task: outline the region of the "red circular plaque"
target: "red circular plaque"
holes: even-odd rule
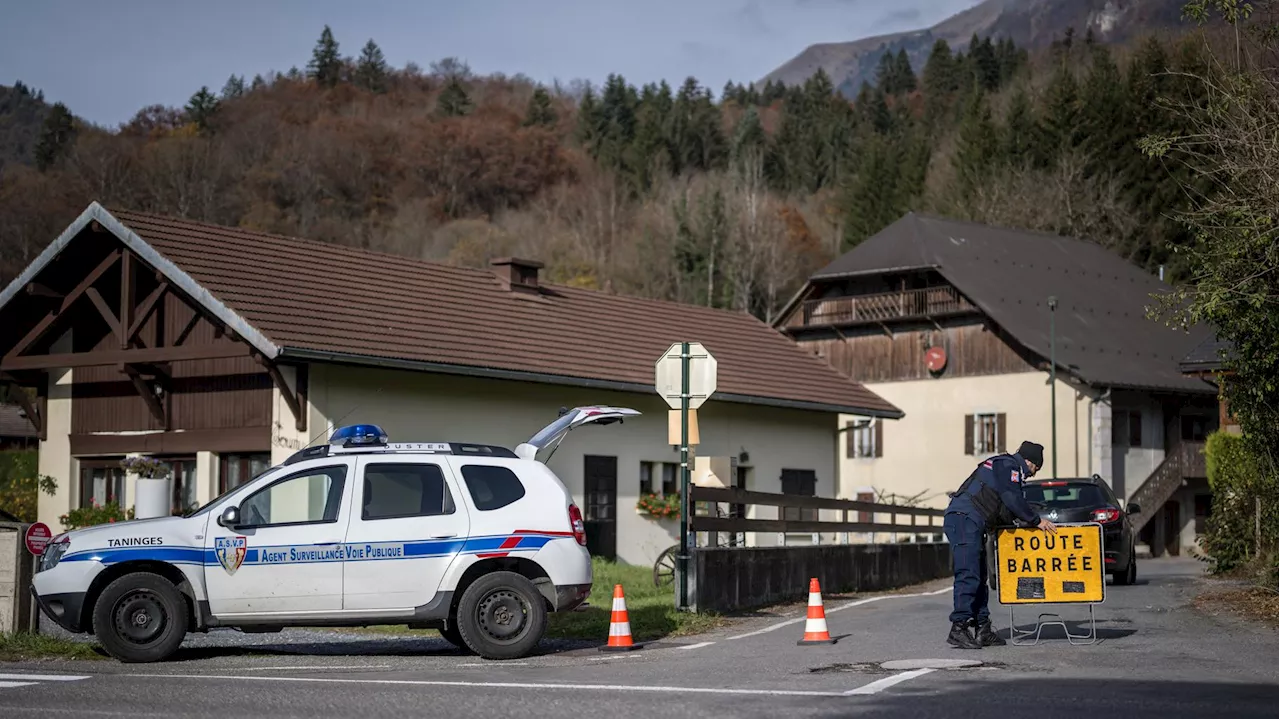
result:
[[[28,527],[25,536],[26,547],[30,553],[38,556],[42,554],[48,542],[52,539],[52,534],[48,526],[43,523],[37,522]]]
[[[929,348],[925,353],[925,364],[929,371],[934,372],[939,372],[946,366],[947,358],[946,351],[941,347],[935,346]]]

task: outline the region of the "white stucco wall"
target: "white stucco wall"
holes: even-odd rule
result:
[[[676,542],[678,525],[674,520],[658,522],[636,512],[641,461],[679,462],[679,451],[667,443],[667,406],[654,394],[637,394],[538,384],[315,364],[310,368],[309,399],[312,409],[308,435],[320,434],[324,422],[339,426],[361,423],[379,424],[394,441],[454,441],[498,444],[513,447],[555,419],[559,408],[603,403],[629,407],[645,413],[638,419],[601,427],[585,427],[570,433],[548,463],[583,506],[583,455],[617,456],[618,560],[641,565],[651,564],[662,551]],[[835,414],[723,403],[711,400],[699,412],[700,444],[694,449],[698,456],[735,456],[746,450],[752,490],[779,493],[782,468],[815,470],[818,496],[835,496]],[[770,508],[752,515],[764,519],[775,518]],[[757,537],[759,544],[773,544],[775,535]]]
[[[70,438],[72,414],[72,387],[73,369],[53,370],[48,371],[48,395],[45,410],[46,440],[40,442],[38,454],[38,472],[53,478],[58,483],[54,496],[39,492],[37,509],[38,521],[45,523],[56,536],[64,527],[58,519],[74,505],[77,489],[75,480],[78,475],[78,464],[70,454]],[[52,344],[50,353],[68,353],[72,351],[71,331]]]
[[[1037,477],[1052,476],[1051,399],[1047,373],[1027,372],[1006,375],[876,383],[865,386],[905,412],[904,419],[879,423],[882,434],[883,457],[847,459],[843,439],[839,448],[841,497],[852,498],[859,487],[873,487],[880,492],[907,498],[923,492],[921,506],[945,507],[948,501],[947,492],[956,489],[984,456],[965,455],[964,415],[976,413],[1006,413],[1005,451],[1014,452],[1023,440],[1032,440],[1045,446],[1045,466]],[[1090,476],[1090,396],[1060,378],[1057,387],[1057,463],[1059,476]],[[840,416],[841,426],[855,418],[849,415]]]

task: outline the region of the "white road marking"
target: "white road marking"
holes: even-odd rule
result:
[[[336,683],[421,686],[448,686],[452,687],[607,691],[657,693],[682,693],[701,694],[847,697],[845,692],[756,689],[742,689],[640,685],[498,682],[468,681],[371,679],[242,676],[170,674],[120,674],[125,677],[170,680],[179,678],[194,679],[281,682],[314,682],[332,685]]]
[[[617,659],[623,659],[637,657],[642,655],[638,653],[629,653],[621,654],[614,654],[616,655],[589,658],[592,661],[605,661]]]
[[[90,678],[89,676],[67,675],[48,675],[11,673],[13,674],[0,674],[0,680],[23,680],[46,681],[76,681]]]
[[[17,687],[34,685],[36,682],[27,682],[5,681],[0,681],[0,688],[12,688]]]
[[[341,666],[319,665],[308,666],[306,665],[285,665],[281,666],[273,666],[263,667],[251,666],[240,668],[236,671],[243,670],[261,671],[288,670],[348,670],[371,669],[387,669],[392,667],[392,665],[351,665]]]
[[[872,695],[913,678],[935,671],[930,668],[922,668],[886,677],[849,691],[845,692],[845,696],[866,695]]]
[[[690,650],[712,645],[716,642],[713,641],[707,641],[678,647],[675,649],[684,650]]]
[[[854,601],[829,609],[825,610],[824,614],[830,614],[881,600],[933,596],[953,591],[950,586],[936,591],[919,593],[884,595]],[[746,638],[763,634],[806,621],[806,616],[800,616],[761,629],[729,637],[725,641]]]
[[[463,667],[488,667],[497,665],[505,667],[510,666],[530,666],[530,663],[524,662],[494,662],[480,662],[464,663],[457,665]]]
[[[100,710],[73,707],[19,707],[7,705],[3,707],[9,711],[18,712],[18,716],[45,716],[53,714],[61,715],[70,714],[77,716],[91,715],[96,716],[127,717],[134,719],[141,717],[158,717],[162,719],[169,719],[172,715],[172,711],[144,713],[134,709],[126,711]]]

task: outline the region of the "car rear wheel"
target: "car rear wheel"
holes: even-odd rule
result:
[[[109,654],[123,663],[163,661],[178,648],[186,635],[187,619],[185,602],[177,588],[165,578],[148,572],[135,572],[121,577],[110,583],[99,596],[94,607],[94,634]]]
[[[545,632],[547,616],[543,597],[529,579],[515,573],[502,571],[490,573],[479,578],[466,589],[458,605],[456,625],[462,639],[473,652],[487,659],[513,659],[527,656],[537,645]]]
[[[1115,574],[1114,579],[1115,583],[1119,585],[1132,585],[1136,583],[1136,552],[1131,549],[1129,560],[1126,570]]]

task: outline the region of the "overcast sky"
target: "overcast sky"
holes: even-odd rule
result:
[[[344,55],[355,55],[370,37],[381,46],[389,63],[399,68],[411,61],[426,69],[432,61],[453,55],[466,61],[476,73],[522,73],[540,81],[602,80],[610,72],[618,72],[635,84],[666,79],[675,86],[692,74],[718,94],[727,80],[750,82],[763,76],[812,43],[842,41],[929,26],[973,4],[978,0],[415,0],[216,0],[207,3],[152,0],[44,0],[37,2],[4,1],[0,15],[0,85],[21,81],[44,91],[47,100],[65,102],[76,115],[113,128],[147,104],[181,105],[203,84],[218,92],[230,74],[252,75],[304,66],[325,23],[330,25]]]

